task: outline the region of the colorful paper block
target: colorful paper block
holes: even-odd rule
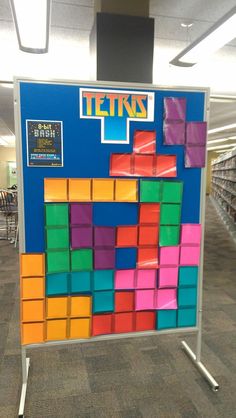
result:
[[[153,224],[153,223],[157,224],[159,223],[160,213],[160,204],[154,204],[142,203],[144,204],[140,204],[139,217],[139,223],[142,224]]]
[[[180,247],[178,246],[174,246],[172,247],[162,247],[160,250],[160,266],[178,266],[179,264],[179,259]]]
[[[116,258],[115,261],[116,269],[131,269],[136,267],[137,249],[135,248],[119,248],[115,250],[116,254]]]
[[[158,226],[144,225],[139,227],[139,244],[140,246],[151,245],[153,246],[158,244],[158,238],[159,230]]]
[[[51,298],[46,298],[46,314],[47,318],[60,318],[67,317],[68,315],[68,297],[49,297]]]
[[[81,271],[79,272],[72,272],[70,275],[70,279],[71,285],[70,283],[71,288],[71,292],[72,294],[79,293],[87,293],[92,291],[91,276],[92,273],[88,271]]]
[[[48,296],[65,295],[69,293],[69,275],[66,273],[61,273],[59,274],[48,274],[46,277],[46,296]]]
[[[69,179],[69,201],[70,201],[81,202],[79,201],[87,202],[91,201],[91,179]]]
[[[89,338],[91,335],[91,319],[89,318],[71,318],[69,322],[69,337],[70,339],[74,339],[81,338],[81,339],[85,338]]]
[[[134,314],[133,312],[130,312],[126,313],[115,313],[114,316],[114,333],[125,333],[134,331]]]
[[[135,293],[135,309],[136,311],[143,310],[150,310],[155,309],[155,290],[153,289],[147,289],[143,290],[136,290]]]
[[[114,310],[114,292],[112,291],[98,291],[93,293],[93,313],[108,312],[113,312]]]
[[[44,298],[45,294],[45,278],[43,277],[33,277],[31,278],[21,278],[21,298],[24,299],[37,299]]]
[[[113,154],[111,155],[110,164],[110,176],[127,176],[131,175],[131,154]]]
[[[102,290],[113,290],[114,288],[114,271],[112,270],[94,270],[93,275],[93,288],[95,291]]]
[[[200,246],[201,238],[201,225],[199,224],[183,224],[181,227],[181,244],[199,244]]]
[[[113,227],[95,227],[94,230],[94,243],[95,247],[114,247],[115,245],[115,228]]]
[[[178,290],[169,288],[167,289],[159,289],[157,290],[156,299],[156,309],[160,310],[163,309],[163,310],[168,309],[166,310],[173,309],[177,309],[177,291]]]
[[[140,183],[140,201],[142,202],[146,202],[150,203],[155,202],[160,202],[161,200],[161,188],[162,184],[160,181],[150,180],[141,180]]]
[[[135,270],[133,269],[129,270],[117,270],[115,273],[115,289],[134,289],[135,287]]]
[[[63,340],[67,338],[67,320],[65,319],[51,319],[46,321],[46,338],[48,341],[51,340]]]
[[[66,202],[68,199],[67,182],[68,184],[67,179],[51,178],[45,178],[44,181],[44,201],[46,202],[55,201],[59,201]]]
[[[154,158],[152,155],[148,155],[136,154],[134,157],[134,176],[152,177],[153,175],[153,170]]]
[[[134,133],[134,145],[133,147],[134,153],[143,154],[155,154],[156,150],[156,132],[154,131],[146,131],[136,130]]]
[[[51,228],[46,230],[46,242],[47,248],[48,250],[55,249],[65,249],[69,248],[69,229],[67,228]]]
[[[134,309],[134,292],[128,291],[118,291],[120,292],[115,292],[115,312],[124,312],[133,311]]]
[[[177,287],[178,283],[178,267],[160,267],[159,272],[159,288],[173,287]]]
[[[178,120],[165,120],[163,123],[164,145],[181,145],[185,144],[185,122]]]
[[[169,97],[165,97],[164,100],[164,118],[174,120],[172,119],[185,121],[186,117],[186,98]]]
[[[186,144],[189,145],[200,145],[204,146],[206,145],[207,135],[207,123],[205,122],[187,122],[186,125]]]
[[[194,266],[185,266],[179,268],[179,285],[180,287],[185,286],[197,286],[198,278],[198,267]]]
[[[205,167],[206,151],[206,147],[204,146],[191,146],[189,145],[185,147],[185,167],[188,168],[201,168]]]
[[[23,277],[31,277],[44,276],[45,274],[45,258],[44,254],[34,253],[26,253],[20,255],[20,275]]]
[[[152,247],[154,248],[139,248],[138,251],[138,260],[137,265],[138,269],[153,269],[158,268],[158,248],[156,247]]]
[[[181,205],[179,204],[174,204],[162,203],[161,208],[161,212],[160,221],[161,225],[177,225],[180,223],[181,213]]]
[[[174,226],[170,225],[172,226],[160,226],[159,239],[159,245],[162,246],[177,246],[179,243],[180,226]]]
[[[113,201],[114,199],[114,180],[112,179],[93,179],[92,184],[92,197],[93,201]]]
[[[71,270],[74,271],[79,271],[84,270],[91,271],[93,268],[93,250],[91,249],[81,249],[77,250],[71,251]]]
[[[138,185],[137,180],[136,180],[117,179],[115,183],[115,200],[117,201],[130,202],[136,202],[138,199],[138,192],[137,194],[138,189]]]
[[[176,155],[157,155],[155,159],[155,163],[154,168],[156,177],[176,177],[177,175],[177,166]]]
[[[177,310],[159,310],[157,313],[157,328],[158,330],[172,328],[176,328],[177,326]]]
[[[93,228],[88,226],[82,226],[78,227],[72,227],[71,230],[71,247],[72,249],[93,247]]]
[[[49,273],[53,273],[68,272],[70,269],[70,254],[69,250],[57,250],[53,251],[48,251],[47,254],[46,258],[47,264],[47,272]]]
[[[115,269],[115,250],[113,249],[95,249],[94,254],[94,268],[97,270]]]
[[[187,307],[191,307],[196,306],[197,302],[197,288],[195,287],[187,287],[183,288],[178,288],[178,305],[180,308]]]
[[[192,327],[196,326],[196,308],[180,308],[182,309],[178,309],[177,321],[178,327]]]
[[[91,316],[92,304],[92,300],[91,296],[72,296],[70,299],[70,316],[73,317],[89,317]]]
[[[117,238],[116,243],[117,247],[128,247],[137,246],[138,234],[138,230],[137,226],[121,226],[117,227]]]
[[[92,224],[92,204],[88,203],[83,203],[79,204],[77,203],[73,203],[71,204],[70,205],[70,222],[72,226],[84,225],[88,225],[88,226]]]
[[[135,331],[141,331],[154,330],[155,328],[156,317],[155,312],[149,311],[139,311],[135,313]]]
[[[45,323],[43,322],[39,322],[37,323],[23,323],[21,326],[21,341],[23,345],[31,344],[35,344],[44,342],[45,337],[44,334],[44,327]]]
[[[21,302],[21,317],[23,322],[42,322],[45,318],[44,309],[44,300],[25,300]]]
[[[50,203],[52,204],[45,204],[45,208],[46,224],[47,227],[55,227],[62,226],[67,227],[69,223],[69,219],[68,204],[64,204],[60,203],[56,204]]]
[[[198,265],[200,261],[200,246],[181,246],[180,255],[180,265]]]
[[[104,314],[100,315],[93,315],[92,320],[92,335],[95,336],[105,334],[110,334],[112,331],[112,315],[110,314]]]
[[[163,182],[162,191],[162,202],[167,203],[181,203],[182,201],[183,184],[182,182],[172,181],[165,181]]]
[[[141,270],[137,270],[136,283],[136,288],[145,289],[151,288],[152,289],[156,288],[157,282],[156,271],[155,269],[151,270],[143,270],[139,269]]]

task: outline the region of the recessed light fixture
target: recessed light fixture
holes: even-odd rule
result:
[[[221,138],[213,140],[210,140],[206,143],[210,145],[211,144],[212,144],[220,142],[225,142],[231,140],[236,139],[236,136],[231,136],[233,137]]]
[[[211,151],[217,149],[232,148],[236,147],[236,143],[232,144],[224,145],[226,144],[224,144],[212,147],[207,147],[207,151]]]
[[[208,130],[208,134],[211,134],[223,131],[228,130],[235,128],[236,128],[236,123],[232,124],[227,125],[212,129]]]
[[[13,83],[11,82],[1,82],[0,85],[2,87],[11,89],[9,88],[13,88]]]

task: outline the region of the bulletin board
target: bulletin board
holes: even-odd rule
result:
[[[23,346],[53,342],[92,339],[102,336],[191,331],[198,329],[198,313],[201,294],[203,247],[203,225],[202,200],[204,193],[204,182],[206,146],[206,112],[207,90],[201,89],[158,88],[151,85],[135,85],[103,83],[45,82],[17,79],[15,85],[16,112],[18,121],[17,147],[19,175],[20,236],[21,339]],[[33,121],[34,152],[41,150],[43,156],[54,153],[54,142],[56,137],[55,126],[60,126],[62,164],[28,164],[32,159],[28,145],[28,121]]]

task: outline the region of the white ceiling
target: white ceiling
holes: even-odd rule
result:
[[[155,38],[153,83],[160,85],[201,86],[211,87],[211,94],[230,95],[236,96],[236,84],[235,80],[236,68],[236,38],[231,42],[211,57],[208,62],[188,68],[170,66],[169,61],[175,57],[189,42],[185,28],[180,27],[182,22],[189,22],[193,23],[190,33],[190,41],[194,40],[235,5],[235,0],[150,0],[150,16],[155,19]],[[49,54],[38,55],[30,54],[19,51],[10,8],[9,0],[0,0],[0,54],[1,58],[0,73],[0,80],[12,81],[14,75],[27,76],[38,78],[58,78],[78,80],[89,80],[90,76],[89,37],[94,18],[94,0],[52,0],[52,9]],[[221,103],[217,102],[211,104],[210,127],[222,126],[236,120],[236,102]],[[14,132],[12,90],[0,87],[0,137],[2,133],[2,125],[1,120]]]

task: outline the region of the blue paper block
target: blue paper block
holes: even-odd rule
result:
[[[198,278],[198,267],[196,266],[185,266],[179,268],[179,281],[178,285],[181,287],[182,286],[197,286]]]
[[[177,323],[178,327],[189,327],[196,326],[196,308],[182,308],[178,309],[177,319]]]
[[[92,291],[91,278],[91,272],[87,271],[83,271],[79,272],[72,272],[70,276],[71,289],[71,293],[73,294],[78,293],[88,293]]]
[[[112,270],[94,270],[93,275],[93,290],[97,291],[100,290],[113,290],[114,286],[114,271]]]
[[[138,217],[139,205],[136,203],[103,203],[97,202],[93,204],[93,224],[97,226],[107,226],[128,225],[137,225],[138,221]]]
[[[159,329],[176,328],[177,326],[177,310],[159,310],[157,313],[157,322],[156,320],[157,325],[157,329]]]
[[[112,312],[114,311],[114,292],[112,291],[99,291],[93,293],[93,313]]]
[[[63,295],[65,295],[69,294],[69,274],[67,273],[59,273],[57,274],[48,274],[46,277],[46,296]]]
[[[135,248],[120,248],[116,249],[116,269],[131,269],[136,268],[137,253],[137,249]]]
[[[197,300],[197,288],[195,287],[188,288],[186,287],[184,288],[178,288],[178,307],[191,307],[196,306]]]

